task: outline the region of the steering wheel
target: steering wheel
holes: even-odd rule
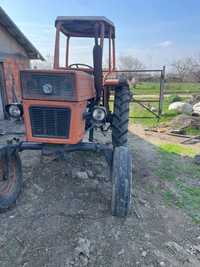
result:
[[[79,63],[75,63],[70,65],[69,64],[68,68],[73,69],[74,69],[74,67],[77,69],[79,69],[79,67],[86,67],[88,69],[93,70],[93,67],[86,64]]]

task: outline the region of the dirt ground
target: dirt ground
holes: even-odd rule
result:
[[[178,136],[180,137],[176,136],[170,135],[166,132],[161,132],[145,131],[145,129],[142,125],[138,124],[133,124],[129,126],[129,131],[134,135],[136,135],[141,138],[150,143],[155,145],[166,144],[181,144],[186,147],[188,148],[192,148],[198,155],[200,152],[200,141],[189,144],[187,143],[185,146],[182,142],[189,140],[183,136],[184,137]]]
[[[163,266],[169,267],[174,266],[200,266],[200,227],[182,210],[175,207],[166,205],[161,194],[166,184],[153,173],[153,168],[160,160],[154,145],[140,136],[130,133],[129,138],[130,148],[133,154],[134,168],[134,177],[132,203],[132,209],[130,215],[125,219],[114,218],[110,214],[111,188],[111,180],[107,164],[102,156],[91,153],[71,153],[65,156],[65,159],[53,160],[42,157],[39,152],[23,152],[21,156],[23,164],[24,179],[23,190],[15,206],[6,212],[0,214],[0,267],[16,267],[20,266],[27,267],[80,267],[84,266],[97,267],[123,267],[146,266],[150,267]],[[105,137],[98,135],[98,140],[109,141]],[[0,125],[0,128],[8,129],[7,125]],[[5,135],[0,140],[5,143]],[[13,125],[8,128],[13,130]]]

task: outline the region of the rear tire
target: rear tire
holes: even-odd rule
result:
[[[22,186],[22,172],[21,161],[19,156],[17,152],[13,152],[9,157],[3,156],[0,160],[0,211],[4,211],[12,206],[16,201],[16,200],[20,193]]]
[[[112,123],[112,142],[113,146],[127,146],[128,134],[129,110],[130,94],[129,88],[127,84],[125,84],[115,88],[115,94],[114,107]]]
[[[126,217],[128,214],[130,207],[131,200],[132,184],[132,156],[130,152],[127,147],[120,146],[120,147],[115,147],[113,156],[112,175],[113,182],[112,189],[112,214],[113,216],[122,217]]]

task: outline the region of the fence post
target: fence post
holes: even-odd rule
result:
[[[165,80],[165,72],[166,68],[164,65],[162,70],[161,70],[160,85],[160,89],[159,104],[159,110],[158,115],[161,116],[163,111],[164,94]]]

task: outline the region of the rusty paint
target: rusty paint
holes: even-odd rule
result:
[[[87,101],[75,102],[69,102],[53,101],[31,100],[23,100],[24,116],[24,120],[26,131],[26,137],[27,141],[36,142],[48,143],[61,144],[75,144],[81,141],[81,140],[84,136],[85,132],[85,120],[83,117],[83,113],[85,112],[87,104]],[[32,136],[31,123],[29,113],[29,108],[32,106],[57,107],[65,107],[70,109],[71,110],[71,114],[69,138],[68,139],[46,138],[34,137]]]
[[[5,79],[6,96],[8,103],[14,102],[13,101],[13,90],[16,95],[18,100],[21,101],[21,91],[20,82],[19,71],[25,69],[29,68],[29,59],[7,58],[3,63]]]

